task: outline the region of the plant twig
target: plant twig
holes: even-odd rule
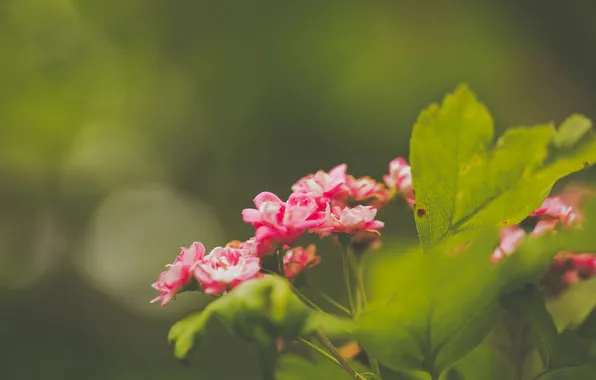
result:
[[[382,380],[380,367],[378,362],[379,361],[375,359],[370,357],[369,356],[369,360],[371,368],[376,375],[376,376],[378,380]]]
[[[544,368],[533,377],[532,380],[538,380],[542,378],[544,376],[550,372],[550,369],[546,368]]]
[[[345,248],[345,253],[348,258],[354,277],[356,281],[358,300],[360,301],[358,305],[358,311],[362,311],[366,307],[367,301],[366,292],[363,281],[362,274],[359,267],[358,261],[352,250],[347,245]]]
[[[334,306],[338,309],[345,313],[349,316],[351,316],[351,312],[346,307],[342,305],[327,294],[317,289],[311,288],[312,289],[316,291],[318,295],[326,301]]]
[[[334,357],[319,347],[307,340],[301,337],[298,340],[302,343],[308,346],[314,350],[327,359],[331,361],[340,367],[343,368],[342,364]]]
[[[345,285],[348,297],[350,309],[350,315],[354,315],[355,307],[354,300],[352,292],[352,286],[350,276],[351,278],[351,267],[347,253],[347,249],[343,246],[342,259],[342,268],[344,280]]]
[[[362,380],[367,380],[363,376],[353,369],[341,355],[335,347],[321,330],[316,330],[316,335],[322,344],[330,350],[331,354],[340,364],[344,369],[353,379]]]

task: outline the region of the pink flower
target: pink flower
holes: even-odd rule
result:
[[[496,248],[491,258],[491,262],[495,263],[499,261],[504,257],[509,255],[513,253],[517,247],[521,244],[526,235],[525,231],[523,229],[516,226],[511,226],[501,229],[499,232],[500,238],[500,242],[499,247]]]
[[[332,233],[341,233],[354,234],[363,231],[375,231],[383,227],[384,223],[375,219],[377,209],[371,206],[365,206],[359,205],[353,208],[327,207],[327,219],[324,224],[312,230],[322,236],[326,236]]]
[[[575,254],[571,255],[570,259],[572,264],[582,273],[590,277],[596,274],[596,255],[588,253],[584,253],[582,254]]]
[[[167,270],[160,274],[157,282],[153,283],[151,286],[162,294],[155,298],[150,302],[162,301],[160,306],[165,307],[182,289],[188,285],[192,277],[191,271],[196,264],[203,259],[205,252],[204,246],[201,243],[195,242],[188,248],[181,248],[181,252],[176,258],[173,264],[169,265]]]
[[[405,159],[399,157],[389,162],[389,174],[383,177],[385,183],[390,190],[399,193],[406,201],[413,209],[415,201],[413,185],[411,172],[411,168]]]
[[[539,220],[536,224],[533,230],[530,234],[531,237],[541,236],[549,232],[554,231],[559,221],[556,219],[546,218],[548,219]]]
[[[268,243],[267,241],[257,242],[254,237],[242,242],[237,240],[231,241],[225,246],[231,248],[236,248],[242,251],[243,255],[250,256],[262,257],[272,252],[273,247],[270,241]]]
[[[342,164],[331,169],[328,173],[320,170],[314,174],[310,174],[297,181],[291,188],[294,193],[304,194],[316,199],[320,205],[323,205],[330,200],[334,198],[343,198],[347,196],[349,191],[345,184],[346,180],[346,176],[347,164]]]
[[[284,269],[286,276],[290,280],[307,268],[311,268],[320,263],[320,257],[316,255],[316,246],[311,244],[307,248],[297,247],[287,251],[283,258]]]
[[[384,176],[383,178],[388,188],[395,189],[400,192],[404,194],[409,194],[413,192],[411,170],[410,166],[405,159],[399,157],[389,162],[389,174]]]
[[[346,175],[346,185],[349,190],[349,196],[356,201],[361,201],[371,199],[376,200],[376,204],[380,206],[387,202],[388,198],[388,193],[383,184],[377,182],[370,177],[362,177],[357,179],[350,175]]]
[[[296,239],[307,229],[320,226],[326,220],[326,213],[320,210],[316,200],[312,197],[307,195],[294,193],[289,197],[287,202],[282,202],[278,197],[271,193],[263,192],[255,197],[254,202],[257,209],[247,209],[243,210],[243,221],[250,223],[256,228],[255,238],[258,243],[264,244],[269,241],[281,244],[293,244]]]
[[[193,273],[202,286],[203,290],[206,294],[216,294],[238,285],[243,282],[260,276],[260,259],[255,256],[249,256],[241,249],[229,247],[216,247],[196,265]]]
[[[560,220],[564,224],[568,225],[574,223],[579,219],[580,215],[575,211],[573,207],[569,205],[562,201],[561,197],[550,197],[545,199],[541,207],[533,212],[532,212],[531,216],[539,216],[548,217]]]

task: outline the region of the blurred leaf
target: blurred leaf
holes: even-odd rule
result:
[[[593,366],[587,366],[575,367],[562,370],[554,371],[547,374],[544,378],[547,380],[594,380],[594,374],[596,370],[596,366],[592,365]]]
[[[535,283],[549,266],[554,255],[564,248],[573,250],[588,251],[596,248],[592,232],[596,224],[596,203],[587,210],[586,224],[578,230],[562,231],[558,234],[528,239],[519,247],[515,254],[507,257],[494,267],[488,259],[496,243],[496,233],[487,231],[466,249],[458,252],[441,245],[425,251],[418,249],[379,258],[379,264],[371,264],[375,271],[375,277],[369,281],[370,307],[358,318],[355,336],[368,352],[388,367],[394,369],[416,369],[439,373],[479,345],[489,332],[500,315],[497,301],[500,296],[528,283]],[[552,346],[552,326],[539,299],[530,299],[531,310],[521,310],[528,314],[537,313],[531,317],[544,336],[545,347]],[[513,300],[513,305],[522,309],[523,301]]]
[[[502,303],[508,313],[512,314],[516,318],[529,324],[534,339],[534,343],[537,348],[543,362],[545,366],[549,366],[550,359],[555,349],[555,343],[557,339],[557,330],[553,319],[547,310],[544,299],[535,285],[530,285],[525,288],[507,295],[503,299]]]
[[[578,283],[572,286],[557,297],[548,301],[547,306],[555,321],[558,330],[562,331],[568,328],[573,328],[579,326],[590,314],[596,306],[596,278],[592,278]]]
[[[191,314],[175,324],[171,329],[167,339],[174,344],[175,357],[183,359],[194,345],[195,340],[201,341],[204,337],[207,323],[215,317],[243,339],[249,342],[253,342],[264,347],[274,346],[276,338],[281,337],[287,340],[293,340],[316,329],[328,330],[332,332],[349,330],[350,322],[346,320],[327,316],[322,316],[305,305],[293,292],[288,281],[277,276],[267,276],[266,278],[248,281],[239,286],[226,295],[219,298],[208,305],[203,311]]]
[[[456,369],[453,368],[446,371],[444,378],[444,380],[464,380],[464,378],[462,374]]]
[[[494,321],[499,315],[495,302],[500,284],[496,277],[496,271],[490,263],[486,252],[490,252],[496,241],[495,231],[462,252],[449,254],[439,250],[424,253],[419,249],[389,258],[375,275],[370,288],[386,287],[384,292],[372,292],[369,308],[359,317],[355,334],[359,341],[372,356],[378,359],[389,368],[398,370],[402,369],[423,370],[438,373],[478,345],[490,330]]]
[[[574,331],[566,330],[558,336],[555,346],[554,345],[555,351],[552,356],[549,368],[552,369],[562,369],[596,363],[596,341],[579,337]]]
[[[421,113],[414,127],[411,140],[410,157],[414,187],[416,192],[416,222],[421,241],[426,246],[447,240],[465,231],[472,234],[458,236],[460,242],[474,234],[474,230],[489,226],[517,224],[538,208],[556,180],[590,165],[596,161],[596,141],[593,134],[588,135],[583,144],[570,153],[549,152],[548,148],[556,132],[552,125],[540,125],[529,128],[514,128],[509,130],[491,147],[493,139],[493,123],[490,114],[465,85],[460,85],[453,93],[446,96],[441,106],[434,104]]]
[[[571,148],[587,133],[591,130],[592,124],[591,120],[582,115],[575,114],[568,117],[559,128],[554,137],[553,142],[555,146],[560,149],[566,149]]]
[[[314,380],[325,380],[334,379],[341,380],[343,379],[348,380],[352,378],[345,370],[329,360],[321,357],[315,354],[313,356],[313,360],[308,360],[297,355],[291,354],[281,356],[277,364],[276,377],[277,380],[301,380],[305,379]],[[358,362],[352,361],[348,362],[358,373],[363,374],[371,373],[371,370]],[[374,378],[363,375],[367,378]]]
[[[596,339],[596,308],[594,308],[590,314],[578,329],[577,331],[579,336],[584,337],[582,338]]]
[[[556,354],[557,330],[553,320],[546,308],[544,299],[535,285],[529,285],[524,288],[504,296],[501,303],[506,311],[503,321],[503,327],[500,331],[502,336],[495,334],[491,337],[491,343],[507,356],[511,366],[515,370],[517,378],[523,378],[523,374],[534,374],[545,368],[550,368]],[[540,360],[537,362],[532,354],[539,354]]]
[[[484,342],[463,358],[454,364],[453,368],[456,368],[464,379],[469,380],[483,379],[484,380],[496,380],[509,379],[513,378],[513,373],[509,362],[501,352],[495,350],[490,341],[492,333]]]

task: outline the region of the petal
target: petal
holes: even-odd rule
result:
[[[544,219],[546,220],[542,220],[538,221],[530,235],[533,236],[541,236],[555,229],[558,223],[558,219]]]
[[[376,220],[373,221],[367,224],[366,228],[369,229],[374,229],[374,230],[383,228],[384,226],[384,222]]]
[[[257,242],[262,242],[271,239],[273,239],[281,234],[280,233],[277,229],[275,229],[269,226],[261,226],[256,229],[255,236],[255,238]]]
[[[242,218],[244,222],[252,224],[261,223],[263,222],[260,212],[258,210],[250,208],[249,208],[242,210]]]
[[[329,171],[329,175],[334,178],[344,180],[345,182],[345,178],[347,170],[347,164],[343,163],[343,164],[338,165]]]
[[[256,196],[253,201],[258,210],[259,207],[260,209],[261,204],[265,202],[282,203],[281,199],[274,194],[270,192],[262,192]]]

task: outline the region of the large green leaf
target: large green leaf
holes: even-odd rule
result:
[[[459,251],[445,250],[441,244],[432,249],[415,249],[398,253],[388,249],[385,254],[375,251],[376,261],[370,258],[369,273],[368,285],[370,302],[369,307],[358,319],[355,334],[359,341],[371,355],[377,358],[386,366],[397,369],[420,369],[433,373],[439,373],[475,348],[486,336],[500,316],[498,301],[502,295],[529,283],[535,283],[546,270],[557,252],[563,249],[584,251],[596,248],[592,233],[596,228],[596,208],[592,207],[587,213],[587,222],[581,229],[537,238],[526,239],[515,253],[494,266],[488,260],[496,242],[491,233],[481,235],[470,247]],[[539,325],[548,330],[548,319],[542,319]],[[535,312],[545,311],[543,306]]]
[[[371,262],[368,272],[375,275],[369,279],[369,307],[358,319],[355,334],[359,341],[372,356],[377,358],[386,366],[395,369],[425,370],[438,373],[479,344],[491,328],[494,321],[499,315],[495,302],[499,290],[496,271],[489,261],[489,255],[496,241],[491,235],[479,240],[468,249],[458,253],[446,253],[441,251],[423,252],[417,248],[401,254],[389,251],[383,256],[376,252],[377,260]]]
[[[553,316],[559,332],[569,328],[575,328],[582,324],[596,306],[596,277],[574,285],[558,296],[548,301],[547,306],[550,312]]]
[[[454,93],[446,96],[441,106],[433,104],[419,116],[413,130],[410,149],[410,157],[414,187],[416,194],[416,222],[421,241],[426,246],[449,239],[466,231],[466,238],[472,237],[475,230],[491,226],[502,226],[518,223],[540,205],[556,180],[596,162],[596,140],[593,134],[584,130],[574,135],[567,126],[558,133],[552,125],[538,125],[533,127],[509,129],[493,146],[493,121],[488,111],[465,85],[460,85]],[[566,148],[573,142],[575,149],[557,150],[552,141],[556,137],[559,145]]]
[[[501,335],[493,334],[493,346],[506,353],[510,362],[510,366],[516,370],[515,379],[533,378],[543,372],[559,371],[591,364],[596,364],[596,340],[581,336],[576,330],[566,329],[559,333],[552,317],[548,312],[543,297],[535,286],[530,286],[503,297],[503,304],[507,312],[502,324]],[[538,353],[540,358],[539,362],[531,354]]]
[[[185,357],[196,341],[204,338],[207,325],[212,319],[216,318],[242,338],[250,342],[254,342],[261,346],[268,347],[274,346],[276,338],[280,337],[290,340],[312,332],[317,328],[326,331],[332,335],[349,331],[351,324],[349,320],[341,319],[317,312],[306,306],[293,291],[288,281],[278,276],[268,276],[262,279],[252,280],[242,284],[226,295],[219,298],[211,303],[202,311],[191,314],[173,325],[168,336],[168,340],[174,343],[175,356],[181,359]]]
[[[561,125],[554,138],[553,143],[557,148],[566,149],[573,148],[583,136],[591,130],[592,124],[590,120],[583,116],[578,114],[574,114],[567,118]]]
[[[457,369],[465,380],[475,380],[479,379],[486,380],[500,380],[513,378],[513,372],[510,363],[501,352],[495,351],[489,340],[490,336],[481,344],[463,358],[454,364],[453,368]]]

